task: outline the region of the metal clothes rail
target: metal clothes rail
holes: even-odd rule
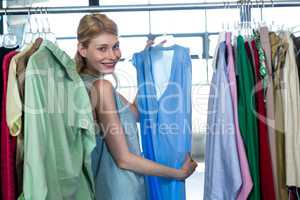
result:
[[[140,11],[151,11],[186,10],[217,9],[238,8],[242,5],[244,5],[247,3],[240,3],[245,1],[227,2],[213,2],[201,3],[167,4],[159,4],[137,5],[123,5],[113,6],[115,5],[109,6],[79,6],[71,7],[73,6],[65,7],[42,7],[47,10],[47,12],[52,14],[73,13],[78,13],[101,12],[117,12]],[[282,0],[274,1],[253,0],[247,5],[253,8],[283,7],[300,7],[300,1],[296,0]],[[40,12],[39,8],[29,7],[25,7],[21,8],[9,8],[5,9],[5,8],[0,9],[0,15],[6,14],[9,15],[23,15],[27,14],[30,9],[30,14],[39,14]]]

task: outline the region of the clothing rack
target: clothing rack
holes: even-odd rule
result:
[[[254,8],[282,7],[295,7],[300,6],[300,1],[292,0],[265,1],[261,0],[249,1],[241,0],[242,1],[230,2],[218,2],[196,3],[174,4],[158,4],[136,5],[122,5],[102,6],[104,5],[96,6],[88,6],[50,7],[43,7],[49,14],[76,13],[104,12],[117,12],[140,11],[152,11],[175,10],[193,10],[214,9],[218,9],[239,8],[246,5],[249,7]],[[0,16],[5,14],[10,15],[25,15],[29,12],[32,14],[40,14],[41,7],[25,7],[21,8],[4,8],[0,9]]]

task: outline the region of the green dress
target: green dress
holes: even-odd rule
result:
[[[96,147],[92,153],[92,168],[94,176],[95,186],[96,200],[146,200],[146,189],[144,181],[144,176],[127,170],[120,169],[116,164],[106,144],[104,139],[100,135],[100,128],[96,126],[96,139],[97,143]],[[138,135],[138,131],[135,118],[132,112],[129,107],[125,105],[118,93],[114,89],[114,93],[116,106],[121,123],[123,127],[128,147],[130,152],[137,155],[141,155]],[[93,83],[95,81],[99,79],[99,77],[94,77],[90,75],[81,74],[81,76],[88,90],[89,90]]]
[[[248,160],[251,176],[253,180],[253,188],[250,194],[248,199],[253,200],[260,200],[260,188],[259,165],[259,146],[257,124],[257,120],[255,114],[256,107],[255,100],[255,85],[253,68],[247,56],[244,40],[242,36],[238,36],[237,40],[236,63],[237,72],[238,106],[238,115],[240,127],[241,134],[246,148],[246,152]]]

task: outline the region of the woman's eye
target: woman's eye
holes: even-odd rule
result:
[[[100,50],[98,51],[105,52],[107,48],[105,47],[101,47],[96,49]]]
[[[113,46],[113,49],[119,49],[119,44],[117,44]]]

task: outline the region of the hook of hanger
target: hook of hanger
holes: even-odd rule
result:
[[[274,8],[274,2],[275,1],[271,0],[272,8]]]
[[[44,8],[46,21],[47,30],[48,28],[47,32],[51,32],[50,29],[50,23],[49,22],[47,9],[45,6]]]
[[[9,25],[8,21],[7,8],[4,8],[5,16],[6,23],[7,27],[7,31],[9,32]]]
[[[229,12],[230,8],[230,4],[229,0],[227,0],[227,9]],[[226,30],[229,31],[230,31],[230,25],[228,21],[227,23],[226,26],[227,24]]]
[[[28,9],[28,14],[27,19],[28,17],[27,21],[28,19],[29,30],[32,34],[32,30],[31,19],[30,6]]]
[[[259,8],[259,5],[257,0],[255,0],[255,5],[256,3],[257,8]]]

